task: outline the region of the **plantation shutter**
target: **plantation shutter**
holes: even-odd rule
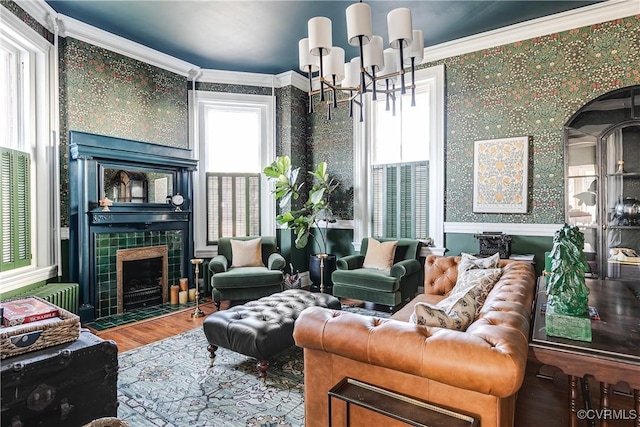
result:
[[[0,148],[0,224],[2,232],[2,238],[0,242],[0,252],[1,256],[0,271],[5,271],[29,265],[31,261],[31,235],[30,212],[30,155],[26,153],[6,148]]]
[[[409,163],[378,165],[374,165],[372,171],[373,203],[373,216],[372,233],[374,237],[401,238],[422,238],[428,236],[428,162]]]
[[[207,245],[216,244],[220,237],[236,237],[260,235],[260,174],[244,174],[206,173],[207,213]]]

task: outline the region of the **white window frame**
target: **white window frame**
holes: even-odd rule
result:
[[[445,98],[445,72],[444,65],[438,65],[433,67],[420,69],[415,72],[415,78],[416,84],[428,86],[431,107],[429,111],[429,138],[430,142],[429,163],[429,233],[434,242],[436,248],[444,249],[444,138]],[[362,239],[370,236],[372,215],[371,180],[370,172],[372,160],[371,139],[371,127],[367,125],[373,120],[370,93],[365,100],[364,122],[359,122],[359,114],[354,114],[354,239],[353,244],[355,249],[359,250]]]
[[[217,255],[217,246],[207,245],[206,231],[206,169],[205,165],[206,153],[206,113],[209,108],[222,106],[234,108],[257,108],[261,111],[262,133],[262,145],[260,155],[262,168],[275,161],[275,97],[268,95],[257,95],[201,91],[194,91],[193,100],[194,108],[190,109],[192,126],[194,137],[192,144],[196,149],[200,160],[197,175],[194,184],[194,204],[195,228],[194,232],[196,256],[206,258]],[[265,176],[261,172],[261,215],[260,219],[261,229],[261,234],[267,236],[275,236],[276,230],[275,214],[276,210],[275,199],[271,193],[273,185],[267,181]]]
[[[2,37],[12,41],[28,56],[29,70],[28,80],[29,90],[29,98],[24,101],[27,103],[25,123],[25,138],[20,149],[31,153],[31,241],[32,258],[31,265],[0,273],[0,293],[11,291],[27,285],[51,279],[59,273],[59,216],[57,208],[60,204],[58,143],[55,128],[57,122],[55,115],[58,101],[57,86],[57,57],[54,46],[13,14],[9,12],[0,14],[0,30]]]

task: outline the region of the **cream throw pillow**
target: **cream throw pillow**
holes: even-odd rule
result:
[[[250,240],[236,240],[234,239],[230,240],[232,251],[232,263],[231,267],[265,267],[261,257],[261,238],[257,238]]]
[[[373,238],[369,238],[368,241],[367,251],[364,259],[363,268],[368,268],[389,271],[392,267],[398,242],[399,241],[393,241],[381,242]]]
[[[467,253],[461,253],[461,259],[458,265],[458,274],[465,271],[473,269],[482,269],[495,268],[499,267],[500,259],[499,253],[493,254],[492,256],[484,258],[479,258]]]
[[[472,287],[464,291],[449,296],[435,305],[423,302],[416,303],[410,321],[418,325],[438,327],[462,331],[465,331],[475,318],[477,310],[476,298],[480,288]]]
[[[476,269],[468,270],[458,275],[457,283],[451,291],[451,295],[466,291],[468,289],[473,287],[477,288],[477,292],[475,293],[476,303],[476,310],[479,310],[482,306],[488,295],[501,276],[502,272],[502,268],[493,268],[489,269]]]

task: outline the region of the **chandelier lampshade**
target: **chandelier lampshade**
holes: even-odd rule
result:
[[[331,120],[331,110],[338,107],[339,103],[348,102],[351,117],[354,103],[360,107],[360,121],[363,121],[364,94],[371,90],[373,100],[377,100],[378,93],[386,94],[387,110],[391,99],[395,110],[396,90],[402,95],[406,92],[404,65],[410,66],[411,74],[411,104],[415,106],[415,65],[424,59],[424,35],[422,31],[413,29],[411,12],[409,8],[403,7],[392,10],[387,14],[388,34],[388,44],[392,49],[384,50],[385,43],[382,37],[372,33],[371,7],[362,2],[350,5],[346,10],[347,40],[348,45],[359,47],[359,56],[345,64],[345,52],[343,48],[333,46],[331,21],[325,17],[314,17],[308,21],[308,37],[299,41],[299,64],[300,70],[307,73],[309,80],[309,112],[313,112],[313,95],[320,93],[320,101],[325,103],[325,91],[331,95],[331,100],[327,102],[327,117]],[[317,70],[320,83],[320,90],[313,90],[313,75]],[[348,98],[338,99],[338,91],[348,92]],[[384,90],[378,88],[376,84],[377,80],[384,80],[385,86]],[[396,89],[395,83],[400,76],[400,90]]]
[[[362,44],[365,45],[369,43],[372,36],[371,10],[369,5],[365,3],[355,3],[346,8],[347,37],[349,45],[358,46],[360,42],[360,37],[362,37]]]
[[[390,47],[397,49],[407,47],[411,44],[413,34],[412,33],[412,23],[411,10],[407,8],[398,8],[391,11],[387,16],[389,43]]]
[[[310,54],[309,45],[309,38],[304,38],[299,41],[299,67],[300,71],[305,72],[309,72],[313,73],[319,70],[319,66],[318,57]]]
[[[329,54],[332,46],[332,24],[330,19],[325,17],[316,17],[308,20],[309,50],[311,55],[318,56],[324,56]]]

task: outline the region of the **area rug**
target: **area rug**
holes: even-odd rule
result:
[[[303,364],[302,349],[295,346],[279,354],[272,360],[264,384],[257,376],[254,359],[239,354],[222,348],[218,349],[213,367],[209,366],[207,342],[201,327],[121,354],[119,358],[118,401],[118,418],[136,427],[156,426],[177,427],[185,426],[238,427],[296,427],[304,425]],[[385,317],[389,314],[345,306],[348,311]]]

